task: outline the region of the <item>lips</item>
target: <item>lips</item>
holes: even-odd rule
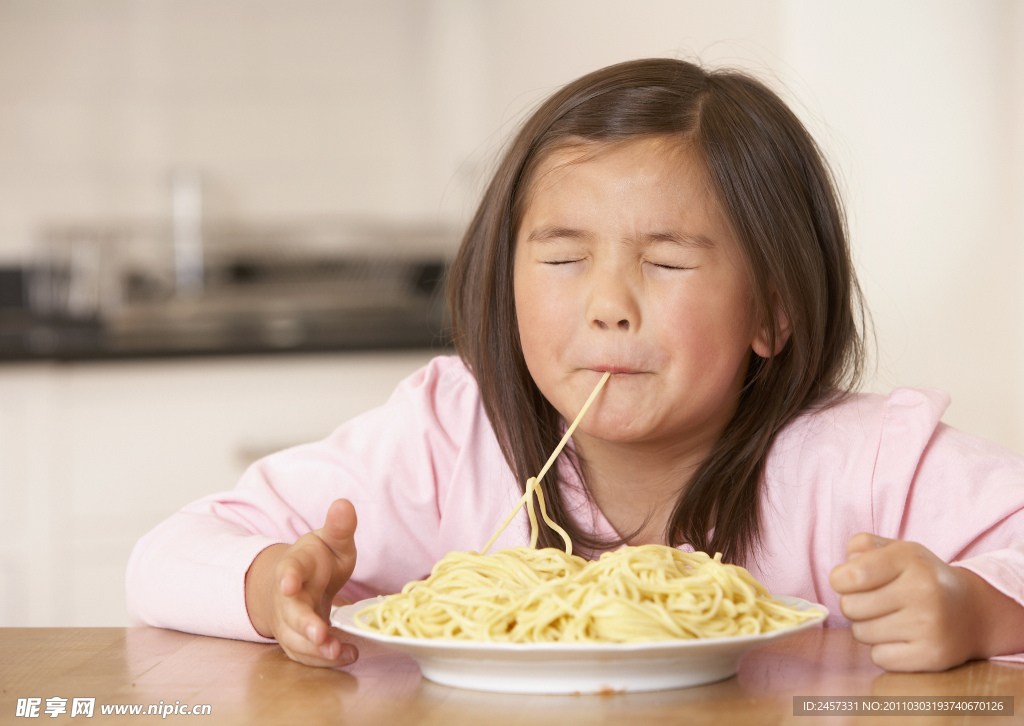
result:
[[[592,369],[599,372],[609,372],[615,375],[623,375],[643,373],[644,371],[630,366],[612,365],[598,365]]]
[[[581,369],[594,371],[600,373],[609,372],[615,375],[632,375],[650,373],[659,368],[660,355],[651,355],[646,351],[642,351],[637,348],[623,350],[603,349],[592,350],[577,360]]]
[[[583,369],[590,370],[600,373],[609,372],[615,375],[628,375],[639,374],[649,372],[649,369],[633,364],[601,362],[602,363],[595,363],[582,366]]]

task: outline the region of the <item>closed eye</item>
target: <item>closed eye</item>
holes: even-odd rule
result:
[[[661,263],[657,263],[651,262],[651,264],[658,268],[662,269],[673,270],[688,270],[695,269],[691,266],[681,265],[673,265]]]

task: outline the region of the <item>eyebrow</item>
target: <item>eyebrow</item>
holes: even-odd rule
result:
[[[657,232],[642,236],[646,241],[653,242],[667,242],[681,247],[707,249],[715,248],[715,244],[711,239],[702,235],[690,235],[672,231]]]
[[[688,248],[709,249],[715,247],[714,241],[702,235],[689,235],[670,230],[650,233],[642,235],[637,239],[630,240],[634,243],[667,243]],[[573,228],[558,226],[547,226],[532,230],[526,241],[548,242],[558,239],[585,239],[591,236],[587,231]]]
[[[584,239],[590,235],[581,230],[565,227],[551,226],[547,226],[532,230],[526,241],[530,242],[536,241],[543,242],[551,241],[557,239]]]

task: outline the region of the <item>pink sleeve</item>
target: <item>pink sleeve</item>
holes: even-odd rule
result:
[[[897,534],[902,539],[921,542],[946,561],[976,573],[999,591],[1024,606],[1024,458],[991,443],[963,433],[939,423],[922,454],[911,483]],[[999,658],[1024,663],[1024,654],[1016,654]]]
[[[199,500],[166,520],[138,542],[129,561],[126,581],[129,613],[135,622],[216,636],[263,641],[250,624],[244,602],[244,577],[254,557],[273,543],[290,543],[306,532],[322,526],[328,505],[341,496],[354,502],[358,517],[356,570],[342,594],[353,600],[379,593],[394,592],[409,580],[426,576],[434,562],[451,549],[480,547],[479,539],[514,497],[513,482],[500,476],[503,462],[480,406],[475,382],[457,358],[439,358],[403,382],[385,405],[348,422],[323,441],[283,451],[259,461],[248,470],[234,490]],[[488,484],[477,491],[454,491],[457,482]]]
[[[919,542],[946,562],[970,569],[1024,607],[1024,457],[951,428],[940,421],[949,401],[943,393],[928,390],[899,389],[884,397],[872,394],[854,395],[837,406],[809,414],[793,422],[777,439],[766,467],[761,557],[750,565],[752,572],[775,592],[814,599],[830,608],[829,626],[849,626],[829,581],[830,570],[845,560],[846,541],[857,532],[868,531],[887,538]],[[1023,655],[1005,657],[1024,661]]]
[[[1018,540],[1007,547],[966,559],[962,559],[952,563],[977,574],[1002,593],[1024,606],[1024,541]],[[993,660],[1004,660],[1024,663],[1024,652],[1012,655],[998,656]],[[1018,514],[1017,519],[1018,532],[1022,518]]]

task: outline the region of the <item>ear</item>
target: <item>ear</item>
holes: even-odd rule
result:
[[[775,311],[776,319],[776,336],[774,350],[771,349],[768,333],[768,326],[762,325],[756,330],[752,343],[753,352],[761,358],[768,358],[779,354],[787,343],[791,333],[790,321],[778,304]]]

